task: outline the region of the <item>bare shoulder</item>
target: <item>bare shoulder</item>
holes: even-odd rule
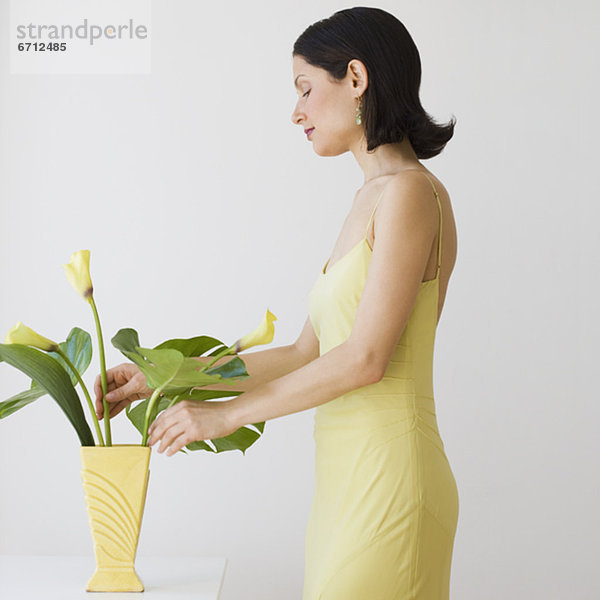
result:
[[[431,237],[437,234],[439,218],[438,206],[432,185],[434,179],[425,169],[406,169],[390,176],[384,184],[379,206],[375,215],[374,226],[376,237],[378,225],[391,221],[396,221],[403,226],[416,227],[428,230]]]
[[[387,207],[379,216],[383,218],[387,218],[397,210],[396,214],[414,222],[415,226],[435,228],[435,237],[428,272],[434,273],[435,266],[439,219],[438,205],[434,192],[434,187],[439,197],[442,213],[442,244],[440,276],[440,311],[443,304],[449,280],[456,262],[458,241],[456,224],[449,192],[441,181],[427,169],[407,169],[394,174],[385,185],[385,190],[381,199],[381,204],[387,199]],[[375,214],[374,225],[374,233],[377,234],[377,214]]]
[[[391,175],[385,186],[387,192],[388,188],[391,194],[401,195],[409,201],[412,195],[431,197],[434,192],[434,187],[441,199],[442,195],[448,196],[448,192],[440,180],[427,169],[423,168],[421,169],[406,169]]]

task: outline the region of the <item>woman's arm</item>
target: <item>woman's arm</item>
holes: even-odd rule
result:
[[[359,352],[355,345],[346,341],[319,357],[289,373],[255,387],[250,391],[227,401],[233,425],[237,428],[253,423],[265,421],[318,406],[348,392],[375,382],[381,378],[381,372],[372,359]]]
[[[168,448],[167,456],[171,456],[181,448],[192,441],[221,438],[228,435],[245,425],[257,423],[317,406],[350,391],[377,381],[382,377],[382,371],[376,365],[372,352],[367,352],[351,338],[320,356],[319,344],[309,318],[303,332],[295,344],[296,350],[289,350],[287,354],[281,354],[281,348],[248,354],[247,370],[251,374],[246,383],[255,378],[250,390],[226,401],[198,402],[184,400],[163,411],[149,429],[151,447],[161,439],[159,452],[163,452]],[[277,360],[279,371],[284,371],[296,365],[294,370],[260,384],[257,378],[268,378],[275,373],[266,357],[270,351],[271,356],[290,357]]]
[[[200,389],[232,391],[237,390],[247,392],[261,385],[285,375],[302,367],[319,356],[319,340],[316,335],[309,317],[308,316],[301,332],[294,344],[251,353],[240,353],[239,355],[244,362],[249,375],[247,379],[229,384],[222,384],[211,386],[204,386]],[[215,362],[215,366],[220,366],[233,358],[229,356],[225,356]],[[212,357],[196,357],[196,359],[205,362],[210,362]]]
[[[304,355],[298,350],[295,344],[292,344],[255,352],[240,353],[238,356],[244,361],[249,377],[243,380],[232,382],[228,384],[208,385],[198,389],[232,391],[249,391],[267,382],[280,377],[303,366],[306,362]],[[232,360],[233,356],[224,356],[216,361],[213,366],[220,366]],[[207,363],[211,361],[213,357],[194,357],[199,361]]]

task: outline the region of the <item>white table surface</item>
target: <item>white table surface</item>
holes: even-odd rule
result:
[[[0,555],[0,600],[68,600],[96,598],[100,600],[121,600],[148,597],[159,599],[188,600],[218,600],[223,582],[227,559],[222,557],[156,557],[136,556],[135,569],[145,588],[144,592],[87,592],[85,587],[95,570],[95,560],[93,556]]]

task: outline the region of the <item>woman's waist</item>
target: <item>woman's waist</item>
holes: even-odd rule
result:
[[[406,395],[362,395],[350,396],[346,395],[337,398],[316,408],[314,420],[314,438],[318,446],[323,450],[330,447],[337,447],[336,453],[344,447],[351,453],[362,445],[366,448],[370,448],[383,442],[404,437],[411,431],[419,431],[427,437],[443,451],[443,444],[439,432],[434,400],[432,396]]]
[[[358,426],[363,428],[366,423],[376,424],[381,423],[385,424],[391,420],[403,419],[418,415],[422,417],[429,417],[436,418],[435,403],[433,396],[411,393],[398,393],[366,392],[366,387],[355,390],[316,407],[315,416],[315,422],[325,425],[339,425],[346,427]]]

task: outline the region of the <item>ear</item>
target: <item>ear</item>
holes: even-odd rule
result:
[[[367,87],[368,83],[368,75],[367,70],[363,62],[358,59],[353,59],[348,63],[347,76],[349,76],[352,87],[361,95]]]

